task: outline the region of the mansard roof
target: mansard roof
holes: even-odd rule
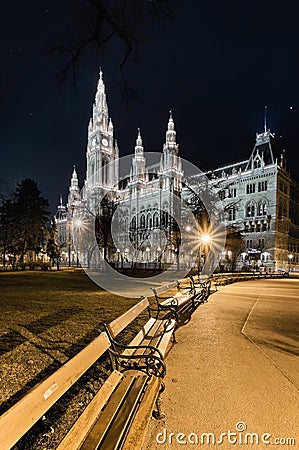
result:
[[[256,161],[260,161],[262,166],[262,167],[276,163],[275,162],[275,158],[273,150],[275,146],[274,145],[274,135],[268,130],[266,130],[262,133],[256,133],[256,142],[253,150],[246,167],[246,170],[253,168]]]
[[[274,140],[274,135],[268,130],[266,130],[262,133],[256,133],[256,141],[251,155],[248,159],[223,165],[215,169],[212,169],[205,172],[206,176],[211,179],[222,178],[230,176],[238,173],[247,171],[253,169],[253,168],[264,167],[277,163],[278,152],[276,143]]]
[[[210,170],[206,172],[205,171],[205,175],[212,179],[215,178],[222,178],[222,177],[231,175],[236,174],[239,172],[243,172],[245,169],[247,165],[249,160],[247,159],[248,160],[243,160],[238,162],[230,163],[223,166],[221,166],[215,169]]]

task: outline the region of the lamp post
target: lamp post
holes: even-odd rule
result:
[[[120,249],[118,249],[116,250],[117,254],[117,268],[119,268],[120,253]]]
[[[290,272],[291,266],[292,261],[294,256],[291,252],[290,254],[288,254],[289,269],[289,273]]]
[[[201,263],[202,249],[203,247],[203,265],[204,267],[207,258],[208,250],[208,245],[209,245],[211,241],[211,237],[210,234],[206,233],[205,233],[201,235],[200,240],[200,248],[199,267],[198,274],[199,274],[201,267]]]
[[[150,247],[146,247],[146,262],[148,266],[149,261],[149,257]]]
[[[71,252],[72,257],[71,258],[71,264],[73,267],[74,264],[75,252],[73,249]]]

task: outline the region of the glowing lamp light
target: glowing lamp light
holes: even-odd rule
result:
[[[79,228],[80,227],[82,226],[82,220],[79,218],[77,218],[76,220],[75,218],[74,225]]]
[[[207,234],[205,234],[201,236],[201,239],[202,243],[206,244],[210,243],[211,239],[211,236]]]

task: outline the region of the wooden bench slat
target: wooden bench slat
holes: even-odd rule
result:
[[[122,447],[122,450],[130,450],[139,449],[143,448],[143,444],[147,430],[149,419],[151,416],[157,396],[159,395],[159,389],[162,382],[160,378],[152,377],[149,382],[141,403],[135,415],[134,420],[129,430]]]
[[[155,320],[154,318],[150,318],[148,321],[142,328],[130,343],[129,345],[132,346],[136,345],[140,345],[146,335],[152,327],[155,322]],[[129,355],[133,353],[134,351],[135,350],[127,349],[122,353],[125,355]]]
[[[153,325],[144,338],[140,343],[140,345],[146,346],[150,345],[155,346],[155,342],[153,342],[153,340],[156,336],[156,342],[158,342],[157,338],[160,334],[159,333],[159,329],[161,326],[161,320],[156,320]],[[143,348],[139,348],[134,351],[134,355],[140,355],[148,353],[147,349]]]
[[[101,449],[106,450],[117,449],[119,444],[121,443],[127,434],[130,425],[135,415],[137,409],[137,405],[139,404],[144,392],[147,383],[149,378],[145,376],[139,376],[135,380],[135,382],[131,389],[129,396],[128,396],[120,409],[112,429],[110,429],[105,439],[105,443],[102,444]]]
[[[156,348],[161,352],[164,357],[174,329],[176,323],[174,319],[171,319],[165,329],[165,320],[161,320],[157,321],[156,326],[151,329],[148,335],[147,341],[141,342],[141,344],[150,345]],[[148,354],[150,351],[146,349],[138,349],[133,353],[137,355]]]
[[[158,347],[163,356],[163,358],[166,354],[167,349],[171,339],[173,330],[174,330],[176,322],[174,319],[171,319],[171,320],[164,333]]]
[[[17,403],[0,417],[0,427],[1,433],[0,450],[6,450],[12,447],[46,412],[80,377],[110,346],[110,342],[106,333],[102,333],[86,347],[59,369],[45,380],[34,388]]]
[[[138,304],[132,307],[132,308],[122,315],[114,320],[115,321],[110,322],[109,327],[114,337],[115,336],[116,336],[125,328],[142,312],[149,306],[149,302],[147,298],[141,300]]]
[[[172,299],[176,299],[177,301],[177,307],[179,307],[183,305],[186,302],[190,300],[191,300],[193,295],[189,294],[185,294],[179,293],[171,297],[159,303],[164,306],[171,305],[171,301]]]
[[[143,374],[136,376],[136,371],[134,375],[128,374],[124,376],[124,378],[122,382],[113,394],[108,404],[92,428],[86,439],[81,447],[81,450],[94,450],[98,448],[110,450],[118,448],[118,445],[123,438],[127,428],[131,420],[135,410],[136,404],[138,402],[148,380],[148,376]],[[111,426],[113,422],[113,429]]]
[[[86,437],[87,432],[90,430],[99,416],[100,412],[112,394],[123,378],[123,374],[116,370],[114,370],[105,382],[98,392],[85,409],[66,436],[56,449],[59,450],[79,450]]]
[[[158,295],[169,290],[173,288],[177,285],[177,281],[173,281],[167,284],[164,284],[164,285],[153,288],[152,289],[154,293]]]

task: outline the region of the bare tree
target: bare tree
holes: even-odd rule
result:
[[[127,62],[137,59],[140,47],[152,34],[154,24],[170,17],[174,10],[175,0],[79,0],[74,7],[72,13],[77,16],[76,25],[69,39],[64,39],[51,50],[66,56],[66,62],[59,75],[60,83],[70,76],[75,82],[78,74],[78,68],[84,57],[91,50],[104,55],[108,46],[112,45],[114,50],[118,49],[119,66],[122,79],[127,95],[131,90],[127,83],[124,72],[124,68]]]
[[[108,262],[110,256],[112,252],[116,250],[113,241],[111,234],[111,224],[114,213],[117,207],[117,204],[109,192],[102,198],[100,204],[100,208],[99,212],[96,216],[95,223],[95,233],[97,242],[100,248],[103,249],[103,256],[104,260]]]
[[[242,238],[241,232],[233,226],[231,226],[227,228],[226,240],[225,249],[226,251],[230,252],[229,265],[232,272],[236,270],[237,262],[240,255],[244,250],[245,248],[245,243],[243,239]]]

